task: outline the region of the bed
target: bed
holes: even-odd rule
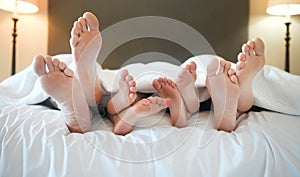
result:
[[[253,87],[256,106],[266,109],[258,112],[250,111],[239,116],[237,129],[230,133],[215,130],[211,124],[211,111],[205,111],[195,114],[189,119],[187,127],[179,129],[171,126],[168,114],[162,112],[139,121],[131,133],[124,136],[118,136],[112,133],[112,123],[107,117],[99,117],[96,112],[92,118],[92,131],[84,134],[70,133],[63,121],[62,116],[59,111],[35,104],[46,99],[47,95],[40,89],[38,80],[30,67],[5,80],[0,85],[0,138],[1,142],[0,151],[0,176],[8,177],[21,176],[68,176],[72,177],[81,176],[108,176],[112,177],[127,176],[143,176],[147,177],[162,176],[252,176],[300,176],[300,77],[285,72],[271,66],[265,66],[261,72],[256,76]],[[137,79],[138,88],[147,91],[152,91],[147,81],[157,76],[156,68],[160,75],[167,75],[171,77],[176,77],[176,73],[169,71],[180,66],[158,62],[150,64],[133,64],[126,66]],[[119,88],[112,81],[116,76],[117,71],[107,70],[102,73],[106,79],[102,83],[107,93],[113,92]],[[205,72],[198,66],[196,86],[202,87],[205,82],[199,78],[205,78]],[[58,58],[70,64],[71,55],[59,55]],[[204,55],[191,58],[187,60],[201,61],[205,57],[212,57]],[[136,77],[145,75],[139,73],[146,70],[151,72],[144,77]]]

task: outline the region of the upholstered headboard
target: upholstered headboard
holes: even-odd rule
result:
[[[248,37],[248,0],[228,0],[224,1],[216,0],[165,0],[161,1],[155,0],[132,0],[128,1],[116,0],[51,0],[49,3],[49,41],[48,50],[50,55],[62,53],[70,53],[69,41],[71,29],[74,21],[86,11],[92,11],[99,19],[101,24],[100,27],[104,34],[103,41],[105,50],[101,52],[98,60],[104,68],[118,68],[129,60],[139,60],[143,58],[147,58],[144,62],[155,60],[169,60],[181,62],[194,55],[207,53],[216,54],[232,61],[236,61],[236,56],[239,52],[243,42],[247,41]],[[126,35],[137,34],[141,37],[133,37],[126,36],[122,44],[119,40],[124,33]],[[202,41],[199,43],[199,35],[203,37]],[[116,30],[114,35],[111,34],[112,30]],[[172,40],[175,36],[176,40]],[[118,43],[113,45],[114,42]]]

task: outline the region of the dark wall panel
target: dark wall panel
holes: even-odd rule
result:
[[[49,41],[48,50],[50,55],[61,53],[70,53],[69,41],[71,29],[74,21],[86,11],[90,11],[96,14],[101,23],[100,29],[104,30],[113,25],[121,21],[135,17],[150,16],[157,16],[175,19],[193,28],[201,34],[208,42],[212,46],[213,51],[206,49],[202,46],[199,46],[199,52],[196,54],[214,53],[232,61],[236,61],[236,55],[239,53],[242,43],[246,41],[248,37],[248,0],[131,0],[127,1],[121,0],[49,0]],[[165,54],[181,62],[185,61],[189,57],[195,54],[179,44],[163,39],[146,37],[129,41],[115,48],[107,57],[97,59],[106,68],[117,68],[133,57],[148,52]],[[117,40],[104,38],[103,44],[109,43],[109,40]],[[187,35],[183,31],[181,35]]]

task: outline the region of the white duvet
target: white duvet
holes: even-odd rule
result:
[[[92,117],[92,123],[93,131],[83,134],[70,133],[64,123],[60,112],[40,106],[26,105],[39,102],[49,97],[39,88],[39,83],[30,66],[26,69],[2,82],[0,86],[0,139],[1,143],[0,152],[0,176],[16,177],[23,176],[68,176],[72,177],[85,176],[129,177],[134,176],[156,177],[209,176],[247,176],[251,177],[256,176],[299,176],[300,172],[300,122],[299,97],[300,78],[267,65],[255,78],[254,86],[255,104],[274,111],[250,112],[241,116],[236,131],[229,133],[214,130],[211,125],[210,112],[203,112],[196,114],[190,119],[186,128],[179,129],[171,126],[168,114],[161,113],[144,119],[139,122],[132,132],[125,136],[117,136],[112,133],[112,124],[107,118]],[[153,63],[149,65],[135,64],[136,67],[128,66],[129,72],[135,76],[140,90],[149,92],[153,89],[148,81],[159,75],[165,75],[175,79],[177,74],[172,72],[180,67],[164,63]],[[104,78],[108,78],[101,83],[108,92],[114,92],[118,87],[114,82],[117,75],[117,71],[106,70],[98,74]],[[205,82],[205,74],[201,66],[201,59],[212,56],[200,56],[191,59],[196,60],[198,67],[197,87],[203,87]],[[69,55],[58,56],[68,63],[70,59]],[[143,74],[146,68],[150,69],[147,74]]]
[[[256,76],[253,82],[253,88],[255,105],[260,107],[279,112],[296,115],[300,115],[300,77],[283,71],[274,67],[266,65]],[[128,69],[129,73],[134,77],[137,83],[138,90],[142,92],[153,92],[155,91],[152,86],[152,79],[159,77],[167,77],[176,80],[177,76],[181,69],[181,67],[193,60],[197,63],[197,76],[196,85],[198,88],[205,87],[206,74],[205,71],[206,61],[217,56],[209,55],[200,55],[189,59],[180,66],[175,65],[163,62],[156,62],[145,64],[139,63],[127,65],[124,68]],[[40,86],[37,77],[34,73],[31,65],[29,67],[0,83],[0,103],[27,104],[32,104],[40,102],[49,97],[43,91]],[[118,90],[118,70],[102,70],[100,65],[97,65],[98,73],[99,77],[101,78],[102,84],[107,93],[111,93]],[[53,58],[57,58],[66,63],[72,68],[73,68],[71,55],[67,54],[54,56]],[[207,92],[200,93],[199,97],[204,99],[202,101],[209,98]]]

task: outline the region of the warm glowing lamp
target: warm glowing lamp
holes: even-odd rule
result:
[[[285,39],[286,43],[286,52],[285,65],[285,69],[288,73],[289,71],[289,40],[291,39],[289,35],[290,35],[289,28],[290,24],[291,24],[290,20],[290,16],[300,14],[300,0],[268,0],[268,4],[267,7],[266,12],[271,15],[277,15],[286,16],[288,20],[285,24],[286,26],[286,35]]]
[[[13,40],[12,59],[12,75],[15,74],[16,56],[16,46],[17,28],[18,14],[29,14],[38,12],[39,8],[38,7],[38,0],[0,0],[0,9],[8,11],[13,12],[12,21],[13,19],[14,24],[12,36],[13,36]]]

